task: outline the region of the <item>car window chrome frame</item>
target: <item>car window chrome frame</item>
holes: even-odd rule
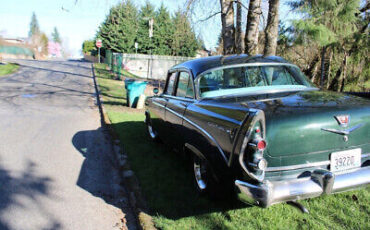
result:
[[[175,86],[175,90],[172,95],[162,93],[164,94],[160,95],[163,97],[180,100],[188,102],[193,102],[197,101],[197,94],[195,86],[194,77],[191,70],[190,70],[186,68],[175,68],[177,69],[172,69],[168,71],[168,74],[176,72]],[[190,79],[192,83],[193,91],[193,98],[181,97],[176,96],[177,91],[177,87],[179,78],[180,72],[187,72],[189,75]],[[166,82],[166,88],[168,83],[168,76]]]
[[[211,68],[200,73],[194,78],[194,82],[196,94],[198,100],[202,99],[199,85],[200,83],[200,78],[206,74],[213,71],[218,70],[230,68],[244,67],[253,66],[289,66],[297,68],[299,68],[299,67],[293,64],[287,63],[263,63],[258,62],[256,63],[249,63],[237,64],[227,65]],[[312,87],[306,87],[308,88],[304,90],[319,90],[318,88],[311,86]],[[271,93],[269,92],[262,92],[263,94],[266,93]],[[253,95],[255,93],[249,93]],[[309,83],[310,83],[313,85],[310,81]],[[270,92],[273,93],[275,92]]]
[[[167,72],[167,77],[164,89],[162,95],[172,95],[174,94],[177,81],[177,74],[178,74],[176,70],[173,71],[171,70]],[[174,74],[175,74],[175,81],[173,87],[172,93],[171,94],[167,94],[167,92],[166,92],[168,87],[170,76],[170,75]]]
[[[173,96],[180,99],[181,98],[194,100],[195,96],[195,90],[193,77],[190,71],[186,69],[178,69],[177,72],[176,90],[177,91],[174,91],[177,93]],[[191,82],[191,86],[193,90],[193,96],[192,98],[186,97],[177,96],[178,82],[179,84],[180,76],[181,72],[185,72],[188,73],[189,77],[189,79]]]

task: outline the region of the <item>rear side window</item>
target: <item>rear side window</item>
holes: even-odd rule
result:
[[[194,98],[194,94],[193,85],[189,73],[185,72],[180,72],[178,83],[177,87],[176,96],[181,97],[190,98]]]
[[[174,88],[174,86],[176,78],[176,72],[172,73],[171,73],[169,77],[167,82],[167,86],[166,89],[165,94],[170,95],[172,95]]]

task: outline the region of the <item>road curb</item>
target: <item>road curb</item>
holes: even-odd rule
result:
[[[96,93],[96,97],[97,103],[101,117],[101,123],[104,128],[109,131],[112,138],[116,160],[118,163],[120,174],[124,184],[128,191],[127,192],[129,202],[136,215],[137,224],[141,229],[146,230],[156,230],[152,218],[148,213],[148,208],[145,200],[141,192],[141,188],[138,180],[136,176],[133,171],[132,171],[127,159],[127,155],[121,147],[124,144],[120,142],[117,134],[113,128],[110,120],[104,107],[102,103],[103,101],[100,94],[100,90],[96,80],[95,71],[93,64],[92,65],[92,70],[95,89]]]

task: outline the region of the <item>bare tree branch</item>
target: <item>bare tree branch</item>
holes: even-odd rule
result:
[[[197,23],[199,22],[203,22],[208,20],[213,17],[221,13],[221,11],[217,12],[216,12],[209,16],[203,19],[198,20]]]

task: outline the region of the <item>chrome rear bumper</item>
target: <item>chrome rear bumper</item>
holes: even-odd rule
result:
[[[283,202],[308,198],[315,197],[325,194],[330,194],[340,192],[357,188],[361,186],[364,186],[370,183],[370,167],[368,166],[340,174],[335,174],[326,170],[317,170],[312,173],[311,177],[296,179],[285,181],[279,181],[273,182],[267,181],[258,185],[254,185],[249,183],[238,180],[235,181],[235,185],[238,197],[241,201],[248,203],[253,203],[265,207],[278,203]]]

